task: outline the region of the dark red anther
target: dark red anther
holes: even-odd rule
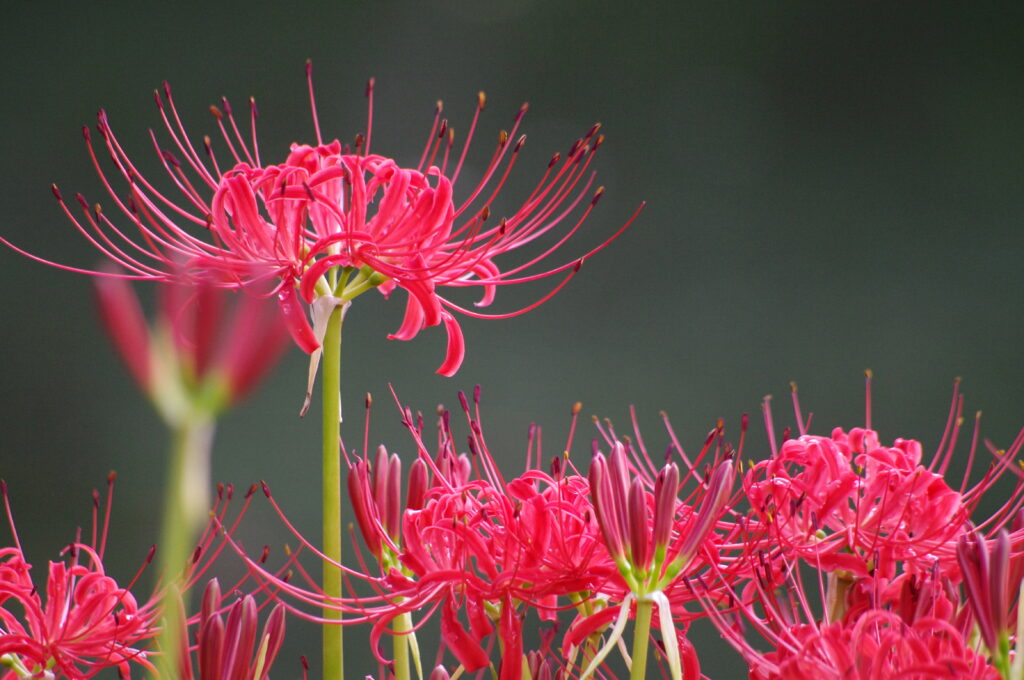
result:
[[[525,115],[529,108],[529,102],[524,102],[521,106],[515,117],[515,122],[518,123]]]
[[[152,545],[149,549],[146,557],[143,564],[148,564],[152,562],[156,552],[156,545]]]
[[[80,193],[76,192],[75,197],[77,201],[83,209],[87,211],[89,210],[89,206],[84,196]]]
[[[560,153],[556,152],[552,157],[548,165],[549,169],[556,165],[560,159],[561,155]]]
[[[165,161],[169,163],[176,168],[181,168],[180,164],[176,157],[171,151],[165,149],[160,152]]]
[[[372,94],[375,84],[375,79],[376,78],[372,77],[368,79],[365,90],[365,96],[368,97]]]
[[[305,70],[307,78],[311,76],[312,72],[312,64],[311,59],[307,59],[305,63]]]
[[[460,405],[464,412],[469,412],[469,407],[467,398],[465,393],[461,389],[458,393],[458,397]]]
[[[259,483],[265,496],[269,499],[271,498],[271,493],[269,487],[265,481],[261,480]]]
[[[269,556],[270,549],[269,545],[265,545],[262,550],[261,555],[258,561],[261,564],[265,563]]]
[[[585,260],[585,258],[580,258],[576,263],[573,268],[573,272],[576,273],[579,271],[583,264]]]
[[[481,384],[475,384],[473,392],[473,402],[478,405],[480,401],[481,391]]]
[[[230,103],[226,97],[222,97],[222,105],[224,112],[228,117],[232,117],[232,109]]]
[[[217,485],[216,490],[216,494],[218,498],[219,499],[223,498],[224,490],[224,484],[220,482]]]
[[[197,545],[192,554],[191,559],[192,564],[197,564],[202,556],[202,545]]]
[[[89,126],[82,126],[82,133],[83,137],[87,142],[91,142],[91,132]]]
[[[596,205],[603,195],[605,190],[605,186],[600,186],[595,193],[595,194],[591,201],[591,206],[596,206]]]
[[[153,92],[154,96],[154,101],[159,109],[162,110],[163,108],[163,103],[158,90],[155,88]]]
[[[172,96],[171,91],[171,87],[166,79],[162,84],[164,94],[169,100]]]
[[[600,130],[602,125],[600,122],[596,122],[590,129],[585,137],[588,139],[592,137]]]
[[[480,220],[485,221],[489,218],[491,211],[489,205],[485,205],[480,212]]]
[[[573,157],[583,144],[583,139],[576,139],[568,151],[568,155],[570,158]]]
[[[51,190],[54,196],[59,202],[63,202],[62,195],[57,185],[55,183],[51,185]]]
[[[249,101],[251,116],[255,119],[259,117],[258,110],[254,97],[250,96]]]
[[[526,140],[526,136],[524,133],[517,141],[512,152],[517,153],[521,149],[524,144]]]
[[[93,488],[92,491],[92,496],[94,508],[98,508],[100,504],[100,495],[97,489]]]
[[[447,130],[448,123],[447,119],[443,119],[441,122],[438,134],[439,139],[444,137]]]

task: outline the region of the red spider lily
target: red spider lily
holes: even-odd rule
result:
[[[942,574],[937,565],[926,574],[903,574],[891,581],[876,573],[869,577],[855,577],[840,570],[829,572],[819,568],[816,584],[806,583],[798,563],[760,553],[753,580],[742,594],[735,589],[739,584],[726,584],[733,606],[723,610],[704,602],[709,615],[724,637],[741,653],[749,664],[751,680],[794,680],[801,678],[880,680],[887,678],[925,679],[954,677],[994,680],[1001,676],[985,656],[974,650],[969,626],[964,624],[964,608],[949,577]],[[744,621],[774,648],[769,652],[761,651],[744,636]],[[815,615],[813,600],[822,602],[823,615]],[[846,585],[837,589],[837,579]]]
[[[280,591],[286,606],[307,619],[324,620],[307,610],[327,606],[345,611],[347,624],[372,623],[371,642],[380,662],[387,665],[378,641],[400,617],[409,616],[409,635],[435,615],[440,619],[442,644],[468,673],[488,667],[494,639],[501,640],[504,660],[497,672],[501,678],[519,678],[523,664],[515,659],[526,615],[553,622],[564,609],[578,614],[562,643],[568,655],[558,670],[575,675],[588,674],[572,658],[584,642],[590,647],[617,619],[628,620],[635,597],[628,582],[641,577],[642,566],[627,579],[620,572],[602,537],[601,516],[591,501],[592,487],[566,454],[553,459],[547,471],[541,469],[540,430],[531,426],[525,471],[507,479],[497,467],[483,434],[477,389],[472,401],[459,394],[468,427],[468,454],[458,453],[448,411],[440,411],[436,452],[425,443],[422,418],[403,408],[404,422],[419,451],[404,508],[399,491],[400,464],[381,447],[374,456],[350,460],[349,486],[359,529],[379,567],[369,568],[359,552],[360,569],[342,567],[349,578],[361,580],[373,593],[338,599],[326,598],[301,564],[289,563],[305,582],[281,583],[250,559],[251,572],[266,585]],[[678,642],[662,651],[673,668],[672,677],[699,678],[695,649],[683,639],[687,621],[703,614],[685,611],[684,604],[696,598],[693,589],[682,586],[684,577],[709,573],[706,560],[720,560],[729,569],[724,536],[732,526],[722,513],[731,512],[731,465],[727,462],[696,471],[707,459],[726,460],[733,452],[720,446],[722,428],[715,428],[698,457],[690,460],[675,441],[668,451],[681,457],[688,469],[682,480],[671,465],[660,477],[637,432],[637,445],[628,445],[631,470],[658,491],[644,490],[645,530],[652,539],[646,583],[659,602],[662,625]],[[612,429],[599,430],[613,449],[628,450]],[[265,494],[286,525],[285,516],[265,485]],[[570,450],[579,408],[577,404],[566,450]],[[295,530],[303,547],[325,558]],[[669,518],[653,522],[655,507]],[[683,501],[678,491],[695,485]]]
[[[969,478],[979,439],[977,419],[963,479],[955,491],[944,479],[962,427],[963,398],[956,383],[946,430],[930,463],[923,465],[920,444],[898,438],[892,447],[881,446],[871,428],[869,372],[866,428],[836,429],[829,438],[810,436],[793,389],[799,436],[776,447],[768,399],[764,404],[772,458],[752,466],[744,482],[755,520],[745,524],[752,574],[745,587],[730,574],[721,574],[727,598],[702,597],[703,605],[725,638],[744,655],[756,680],[786,680],[799,677],[860,678],[1010,678],[1010,642],[1015,638],[1011,618],[1024,564],[1015,558],[1022,541],[1021,516],[1022,486],[1018,477],[1007,501],[975,527],[970,520],[982,494],[991,491],[1021,447],[1020,435],[1008,452],[996,452],[997,464],[989,467],[982,479],[972,484]],[[742,635],[744,621],[775,648],[763,654]],[[816,569],[817,586],[805,587],[802,573]],[[977,624],[989,653],[976,645],[973,629]],[[815,614],[812,602],[820,602],[822,615]]]
[[[968,481],[978,442],[977,422],[969,453],[967,469],[958,490],[951,487],[944,477],[955,450],[962,423],[963,398],[956,383],[947,427],[933,459],[924,465],[919,441],[897,438],[892,446],[881,446],[877,433],[870,429],[870,410],[867,416],[868,428],[834,429],[830,437],[809,435],[793,390],[799,437],[785,441],[776,449],[768,399],[763,404],[773,456],[754,465],[744,478],[744,490],[765,531],[764,540],[788,555],[798,555],[828,571],[839,569],[861,577],[879,570],[887,578],[894,577],[897,563],[914,573],[928,570],[937,563],[945,573],[955,569],[956,542],[968,528],[967,521],[983,494],[1003,476],[1007,466],[991,469],[971,487]],[[991,533],[1022,506],[1024,487],[1019,482],[1009,501],[980,526]],[[1010,457],[1022,447],[1019,437]],[[870,406],[870,375],[867,402]]]
[[[137,581],[139,574],[125,587],[104,573],[103,561],[113,484],[113,474],[108,483],[108,511],[98,532],[99,495],[94,493],[93,534],[91,543],[74,542],[64,551],[65,561],[50,562],[44,598],[31,580],[31,566],[25,559],[15,527],[5,484],[0,480],[0,488],[15,545],[0,549],[0,663],[12,669],[3,676],[4,680],[14,680],[20,677],[64,677],[72,679],[89,678],[109,667],[117,667],[123,677],[129,677],[131,664],[136,663],[151,671],[147,648],[156,634],[157,597],[140,604],[130,591]],[[144,565],[150,563],[153,553],[151,549]],[[22,616],[15,615],[16,608],[22,610]]]
[[[158,588],[141,604],[131,592],[144,569],[152,560],[156,547],[150,549],[143,566],[127,586],[121,586],[104,572],[103,561],[110,519],[115,474],[109,474],[106,506],[101,515],[100,493],[93,491],[92,537],[88,543],[77,540],[63,551],[64,561],[50,562],[44,598],[31,580],[31,566],[25,558],[13,520],[5,483],[0,479],[0,489],[15,545],[0,549],[0,664],[12,669],[0,677],[6,680],[29,677],[82,679],[92,677],[109,667],[117,667],[122,677],[130,677],[132,665],[140,665],[148,672],[156,672],[153,662],[163,592]],[[255,487],[250,489],[235,518],[227,517],[234,489],[219,485],[216,503],[211,511],[211,519],[195,549],[192,560],[178,580],[183,593],[204,577],[225,547],[225,542],[237,529],[249,505]],[[253,593],[273,600],[275,592],[257,587]],[[245,584],[247,577],[233,585],[231,593]]]
[[[517,210],[499,220],[491,217],[491,206],[516,162],[526,136],[515,137],[528,106],[521,107],[509,132],[504,131],[479,183],[468,188],[465,200],[455,201],[453,193],[485,102],[483,92],[456,161],[454,131],[443,118],[440,102],[418,167],[404,169],[390,159],[370,152],[374,80],[368,83],[369,114],[365,135],[357,135],[354,149],[321,137],[312,88],[311,67],[307,67],[316,145],[293,144],[284,163],[264,164],[256,139],[256,106],[250,99],[252,135],[244,140],[226,98],[221,108],[211,107],[231,160],[223,166],[207,136],[200,152],[184,130],[167,83],[154,97],[172,148],[163,148],[153,134],[153,145],[181,199],[175,201],[159,192],[139,171],[113,133],[105,111],[99,113],[97,145],[88,128],[83,129],[88,152],[113,203],[130,226],[123,228],[79,194],[82,216],[77,218],[55,186],[54,195],[79,232],[108,259],[126,268],[130,278],[166,281],[176,276],[179,262],[189,272],[204,276],[213,271],[221,286],[234,287],[262,280],[278,280],[275,289],[287,327],[302,350],[312,353],[320,344],[300,301],[325,300],[315,317],[376,286],[386,295],[398,286],[408,293],[404,322],[391,337],[408,341],[424,327],[444,324],[448,337],[447,356],[437,372],[451,376],[462,362],[464,347],[461,330],[451,311],[479,318],[504,318],[520,314],[546,301],[574,275],[584,260],[618,237],[635,216],[603,243],[570,262],[537,273],[533,268],[569,240],[579,229],[603,193],[603,187],[592,191],[594,176],[589,167],[603,139],[596,124],[563,156],[555,153],[537,185]],[[484,291],[476,306],[489,306],[498,286],[528,282],[562,274],[564,278],[551,292],[522,309],[490,316],[464,308],[439,293],[442,288],[480,287]],[[495,258],[539,240],[564,222],[570,225],[554,243],[518,265],[502,269]],[[54,264],[67,270],[110,276],[106,273]],[[115,171],[105,171],[99,157],[107,155]],[[126,191],[116,187],[118,175],[125,180]],[[53,263],[14,248],[38,261]]]
[[[971,645],[955,627],[940,619],[922,619],[909,626],[894,613],[882,610],[872,610],[851,624],[839,622],[822,627],[800,626],[792,628],[793,645],[766,656],[764,661],[751,668],[751,680],[804,680],[809,677],[827,680],[888,680],[892,678],[904,678],[908,680],[927,680],[933,678],[955,678],[967,680],[998,680],[1001,676]]]
[[[232,295],[204,279],[193,286],[185,286],[180,279],[159,289],[159,317],[151,329],[147,325],[138,300],[128,281],[117,276],[96,279],[97,303],[101,318],[111,339],[135,379],[152,400],[163,417],[170,423],[178,422],[186,409],[215,413],[245,396],[274,365],[284,349],[287,333],[276,320],[276,315],[267,300],[247,294]]]

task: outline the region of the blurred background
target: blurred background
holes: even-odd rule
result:
[[[439,98],[457,132],[465,131],[481,88],[489,99],[466,175],[480,175],[498,132],[527,100],[526,145],[502,200],[513,210],[545,169],[548,159],[600,120],[607,138],[595,165],[607,195],[557,263],[575,258],[622,225],[643,200],[649,206],[615,244],[588,261],[576,279],[551,301],[524,316],[502,321],[461,320],[467,343],[466,363],[452,380],[432,373],[444,356],[444,331],[429,328],[411,343],[385,340],[401,322],[403,297],[362,296],[348,314],[342,359],[347,431],[360,440],[363,393],[376,395],[370,438],[408,457],[413,451],[386,390],[390,383],[405,403],[430,415],[439,403],[457,406],[456,391],[482,384],[485,434],[507,470],[520,469],[529,423],[542,425],[549,456],[561,452],[572,404],[625,426],[631,404],[652,449],[666,444],[657,411],[667,410],[684,445],[697,449],[718,416],[734,425],[769,392],[784,398],[793,379],[819,433],[863,424],[863,369],[876,372],[874,424],[884,440],[912,436],[934,449],[944,425],[953,378],[963,375],[969,413],[984,408],[983,433],[1005,447],[1024,423],[1024,266],[1024,191],[1024,50],[1021,9],[901,4],[537,2],[286,3],[255,0],[245,3],[108,3],[47,8],[28,3],[6,3],[0,37],[4,106],[0,108],[2,235],[31,252],[70,265],[94,267],[97,253],[69,225],[50,194],[50,184],[107,202],[79,135],[103,106],[121,142],[146,175],[164,181],[146,129],[160,125],[151,92],[166,79],[193,138],[217,132],[207,108],[226,94],[241,111],[250,94],[257,99],[263,159],[283,160],[289,142],[313,140],[303,68],[312,58],[323,134],[348,141],[365,128],[364,81],[377,77],[373,148],[406,164],[416,164]],[[95,320],[90,279],[43,266],[3,249],[0,270],[4,299],[0,476],[7,480],[22,543],[39,568],[89,519],[90,493],[113,468],[120,474],[109,551],[111,573],[130,578],[156,536],[166,444],[163,427],[114,354]],[[319,470],[317,417],[299,420],[306,368],[304,354],[293,348],[259,392],[225,417],[218,432],[213,477],[242,487],[266,478],[296,524],[316,536]],[[317,640],[296,624],[274,677],[299,677],[298,654],[319,658]],[[258,503],[247,543],[281,545],[287,538]],[[731,653],[704,654],[704,670],[710,677],[737,677],[743,667]],[[544,293],[541,289],[500,291],[494,311],[513,311]],[[349,670],[357,678],[376,669],[362,642],[350,637]],[[593,431],[585,421],[573,455],[585,464]],[[717,635],[702,626],[694,633],[699,649],[719,650]],[[764,456],[765,437],[755,428],[747,455]],[[788,399],[776,399],[778,420],[789,424]]]

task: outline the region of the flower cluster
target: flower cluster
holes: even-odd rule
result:
[[[138,576],[127,586],[122,586],[105,573],[103,563],[114,478],[112,474],[108,481],[107,510],[99,527],[100,495],[94,491],[92,539],[87,543],[75,539],[62,553],[63,560],[49,563],[44,598],[32,581],[32,565],[27,561],[15,528],[5,483],[0,480],[0,488],[14,545],[0,549],[0,664],[9,668],[3,679],[47,677],[89,678],[108,667],[117,667],[123,677],[129,677],[131,663],[152,669],[146,648],[156,634],[156,598],[140,603],[130,592]],[[152,560],[151,549],[144,566]]]
[[[109,474],[106,497],[94,490],[90,538],[86,543],[80,535],[61,552],[61,561],[50,561],[42,593],[33,581],[32,566],[25,556],[13,518],[6,484],[0,479],[0,488],[13,544],[0,549],[0,665],[8,669],[0,675],[4,680],[55,679],[85,680],[114,667],[122,678],[130,678],[134,667],[157,674],[160,656],[155,642],[160,629],[163,593],[159,587],[141,601],[134,593],[158,546],[151,547],[138,571],[127,584],[120,584],[104,570],[116,474]],[[260,596],[264,606],[275,599],[275,593],[256,587],[233,606],[226,603],[215,580],[206,587],[201,614],[177,619],[184,627],[180,634],[187,640],[189,627],[195,627],[198,643],[181,649],[197,648],[200,659],[200,678],[236,677],[240,680],[264,680],[283,637],[283,610],[279,608],[269,618],[256,655],[261,672],[244,674],[240,667],[231,676],[204,673],[203,649],[217,658],[225,658],[225,650],[216,648],[210,628],[219,624],[221,637],[230,640],[236,657],[244,653],[233,641],[242,639],[238,632],[255,631],[255,596]],[[216,502],[210,512],[210,521],[194,549],[191,560],[181,575],[164,574],[162,578],[180,583],[183,593],[202,581],[227,545],[226,540],[236,531],[250,504],[255,487],[248,490],[240,508],[230,516],[233,488],[219,485]],[[228,590],[228,596],[249,586],[245,577]],[[215,621],[225,609],[230,611],[227,628]],[[186,662],[180,668],[191,677],[191,666]]]
[[[988,445],[994,461],[978,479],[971,472],[979,444],[977,419],[962,482],[948,481],[963,422],[963,398],[956,386],[945,432],[932,458],[911,438],[886,443],[871,426],[869,373],[865,426],[813,435],[793,389],[796,430],[777,439],[768,399],[763,404],[769,449],[764,460],[743,461],[748,419],[743,416],[735,449],[719,421],[694,457],[687,454],[664,416],[669,443],[663,460],[649,454],[634,415],[629,436],[598,420],[585,472],[570,455],[580,407],[576,404],[565,449],[546,462],[538,427],[530,428],[525,467],[511,478],[500,470],[483,434],[479,392],[458,395],[468,437],[461,447],[451,412],[439,408],[435,441],[429,441],[422,414],[399,407],[418,454],[408,467],[386,447],[345,448],[339,438],[341,320],[352,300],[370,290],[406,292],[404,320],[390,337],[407,341],[427,327],[444,325],[449,343],[439,373],[451,376],[463,362],[464,340],[454,312],[488,319],[514,316],[545,302],[633,221],[567,262],[543,264],[577,234],[602,195],[591,166],[604,138],[595,124],[563,154],[554,154],[528,197],[498,220],[496,200],[524,148],[522,105],[474,183],[457,185],[487,99],[481,92],[461,147],[439,101],[425,147],[414,169],[371,151],[374,81],[369,81],[367,128],[349,144],[322,138],[307,64],[315,143],[294,143],[282,162],[265,163],[257,143],[255,103],[250,99],[251,133],[243,134],[227,100],[211,108],[224,148],[187,135],[168,85],[154,95],[167,143],[151,136],[176,198],[169,197],[136,168],[101,110],[96,131],[83,130],[89,155],[116,210],[108,212],[77,194],[80,217],[53,186],[57,201],[80,234],[110,262],[95,271],[54,265],[97,276],[101,316],[132,373],[173,431],[158,584],[146,600],[133,596],[139,575],[123,586],[103,570],[113,477],[102,517],[96,492],[90,541],[77,538],[48,569],[45,588],[38,588],[18,537],[3,482],[0,486],[13,541],[0,549],[0,661],[4,680],[86,680],[111,667],[127,678],[134,669],[183,680],[265,680],[281,648],[288,613],[323,625],[324,678],[343,678],[342,625],[367,624],[381,680],[444,679],[487,671],[499,680],[612,679],[626,667],[632,680],[644,679],[654,667],[673,680],[702,679],[699,655],[689,636],[694,621],[709,619],[746,660],[752,680],[928,680],[936,678],[1024,680],[1024,475],[1011,463],[1024,446],[1024,431],[1006,452]],[[205,527],[213,426],[222,411],[255,385],[289,334],[311,356],[310,389],[323,352],[322,547],[294,529],[266,483],[251,485],[239,512],[229,519],[232,488],[221,486]],[[274,568],[245,550],[234,534],[257,488],[301,545]],[[449,298],[446,289],[479,288],[479,308],[493,303],[498,286],[556,279],[536,302],[505,314],[482,315]],[[341,562],[341,461],[347,463],[355,561]],[[161,281],[156,328],[147,327],[128,280]],[[209,566],[225,551],[242,559],[244,575],[223,593]],[[431,621],[441,629],[437,655],[425,665],[416,633]],[[207,582],[199,613],[188,617],[184,593]],[[1009,488],[1006,502],[982,517],[981,500]],[[233,315],[225,314],[224,290],[244,290]],[[520,248],[529,254],[510,268],[502,256]],[[281,314],[263,309],[275,297]],[[258,633],[260,609],[271,610]]]
[[[1022,677],[1020,648],[1011,655],[1011,644],[1020,639],[1015,613],[1024,570],[1020,550],[1024,542],[1024,487],[1019,476],[1010,473],[1009,500],[987,518],[973,518],[982,495],[993,491],[1012,468],[1004,462],[1018,454],[1024,440],[1019,437],[1009,452],[993,451],[997,462],[972,486],[969,473],[978,443],[977,421],[963,479],[955,489],[946,479],[961,428],[963,401],[957,384],[947,426],[934,458],[924,463],[921,443],[903,438],[886,447],[869,425],[847,431],[837,428],[827,437],[808,434],[794,393],[799,435],[776,448],[768,400],[764,406],[772,449],[770,458],[752,465],[744,477],[744,490],[752,511],[746,529],[754,565],[748,581],[729,583],[728,607],[707,608],[724,636],[744,655],[756,680],[792,680],[809,677],[869,680],[898,677],[917,678],[949,677],[985,679]],[[744,620],[774,648],[762,653],[743,635]]]
[[[558,671],[589,676],[605,667],[607,655],[618,645],[627,622],[645,610],[656,613],[663,649],[672,677],[699,678],[699,663],[685,632],[691,620],[702,616],[697,591],[685,582],[706,579],[728,559],[739,527],[729,514],[736,497],[733,491],[735,451],[725,445],[721,425],[710,433],[697,456],[687,457],[666,418],[665,422],[671,441],[666,462],[658,467],[638,436],[621,438],[607,425],[593,442],[589,476],[577,470],[570,456],[572,433],[564,454],[542,464],[539,430],[532,428],[526,468],[514,478],[505,478],[492,457],[481,429],[478,388],[472,402],[459,393],[468,432],[467,451],[459,453],[449,411],[439,411],[437,446],[427,447],[422,418],[403,408],[404,421],[420,453],[410,468],[404,505],[400,459],[380,446],[372,457],[350,454],[348,486],[360,534],[377,567],[345,568],[348,576],[369,586],[373,594],[334,599],[323,595],[315,581],[282,583],[250,559],[252,574],[283,594],[287,606],[300,616],[320,620],[303,605],[328,606],[344,611],[346,624],[371,624],[373,647],[381,664],[394,664],[427,618],[439,617],[442,645],[437,662],[446,650],[467,673],[489,667],[493,642],[500,641],[503,659],[496,670],[503,679],[520,678],[531,657],[537,665],[554,667],[550,658],[529,655],[523,646],[523,626],[528,617],[556,627],[566,611],[574,612],[562,638]],[[393,633],[394,660],[379,649],[382,636]],[[263,490],[283,520],[288,522],[266,484]],[[295,535],[312,554],[316,548],[296,531]]]

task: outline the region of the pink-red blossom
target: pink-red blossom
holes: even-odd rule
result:
[[[487,99],[482,92],[461,145],[439,104],[418,165],[412,169],[370,151],[374,82],[368,84],[369,114],[364,133],[357,135],[353,146],[322,138],[313,97],[311,69],[307,68],[315,134],[312,143],[293,143],[283,162],[264,161],[256,137],[257,108],[250,99],[251,132],[242,134],[227,99],[211,109],[224,144],[218,151],[208,135],[198,142],[186,133],[167,83],[154,96],[167,140],[152,135],[153,146],[174,190],[167,195],[142,173],[115,135],[105,111],[99,113],[96,134],[83,127],[87,150],[115,210],[107,210],[76,193],[77,213],[54,185],[54,196],[79,233],[104,256],[129,272],[117,275],[56,264],[16,248],[32,258],[67,270],[166,282],[185,272],[232,288],[270,280],[288,329],[301,349],[312,353],[322,342],[309,321],[375,287],[386,295],[399,287],[407,293],[404,321],[390,337],[409,341],[424,327],[444,325],[448,338],[447,354],[438,372],[451,376],[463,361],[463,334],[452,312],[478,317],[502,318],[519,314],[547,300],[573,276],[584,260],[618,236],[633,218],[604,242],[559,265],[537,268],[577,233],[604,191],[595,185],[591,164],[604,139],[596,124],[565,153],[552,156],[536,185],[517,207],[501,216],[492,205],[519,157],[526,138],[518,131],[528,106],[519,108],[508,131],[501,130],[494,152],[475,181],[456,186]],[[491,305],[498,287],[554,277],[562,279],[532,304],[503,314],[486,315],[467,308],[441,291],[469,287],[481,289],[478,307]],[[499,261],[503,254],[525,247],[532,251],[512,266]]]

